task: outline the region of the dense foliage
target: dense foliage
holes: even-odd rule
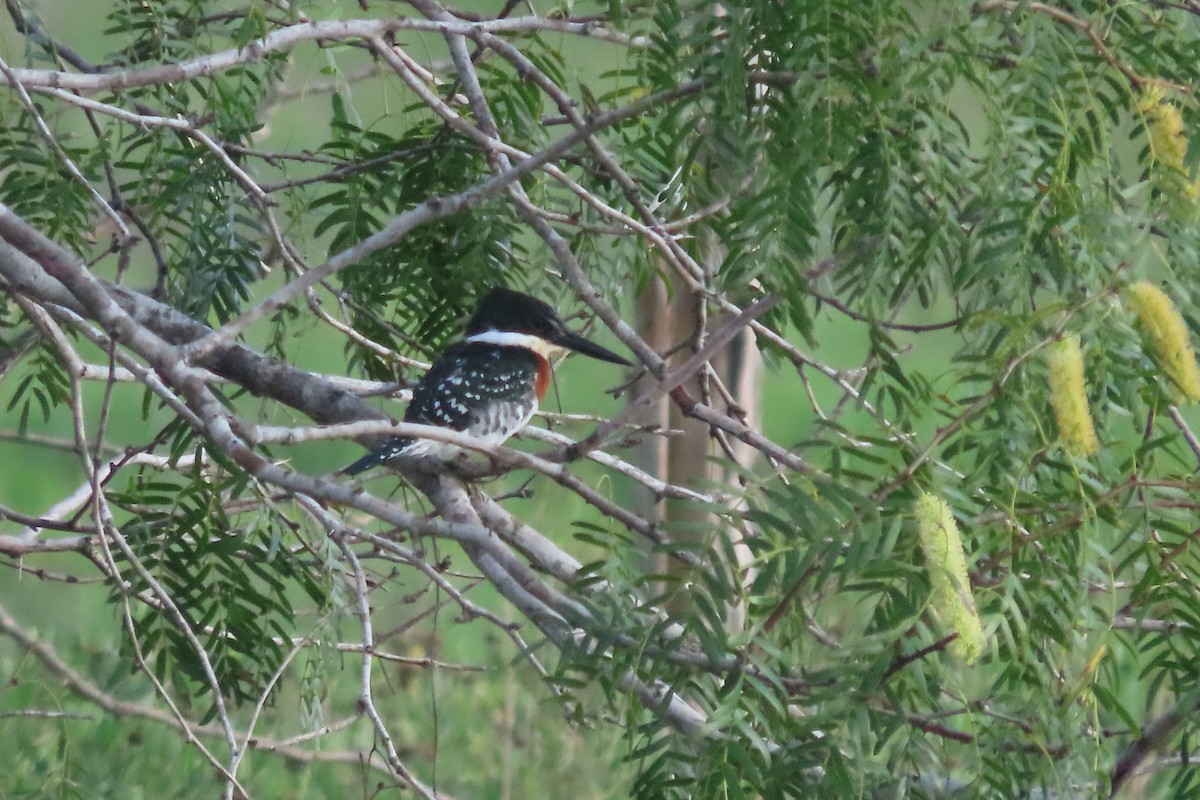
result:
[[[1200,331],[1200,147],[1188,147],[1200,110],[1200,7],[1194,3],[860,2],[620,2],[531,11],[521,4],[167,1],[97,3],[66,21],[56,4],[12,1],[0,53],[0,504],[0,735],[17,745],[0,791],[18,796],[92,796],[84,776],[104,772],[107,793],[213,797],[336,795],[666,797],[1194,797],[1198,786],[1190,749],[1200,702],[1200,442],[1194,434],[1200,377],[1191,343]],[[489,288],[501,283],[540,295],[637,356],[648,396],[701,423],[714,468],[680,486],[646,450],[679,445],[654,415],[600,393],[622,376],[569,363],[560,369],[562,410],[601,413],[528,436],[544,461],[494,448],[464,473],[353,483],[331,472],[353,451],[328,439],[376,440],[385,427],[310,428],[379,418],[367,397],[411,386]],[[751,332],[771,374],[750,390],[713,365],[742,330]],[[654,316],[671,317],[670,342],[651,346]],[[143,754],[110,766],[112,743],[125,741]],[[184,757],[179,772],[155,772],[155,760]]]

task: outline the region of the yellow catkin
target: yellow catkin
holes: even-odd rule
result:
[[[923,491],[917,498],[915,509],[920,544],[930,576],[933,608],[953,632],[959,634],[950,644],[951,652],[970,665],[986,650],[986,641],[970,585],[961,535],[947,503],[941,497]]]
[[[1151,155],[1154,160],[1181,172],[1186,176],[1188,171],[1185,162],[1189,142],[1179,108],[1166,100],[1162,87],[1150,87],[1143,91],[1137,102],[1137,108],[1146,118],[1149,129],[1149,139]]]
[[[1060,439],[1068,452],[1083,456],[1095,453],[1099,446],[1086,396],[1082,355],[1078,336],[1070,336],[1049,344],[1046,350],[1046,358],[1051,401]]]
[[[1197,364],[1186,324],[1169,297],[1156,285],[1143,281],[1129,286],[1124,293],[1126,301],[1139,320],[1159,365],[1184,399],[1193,403],[1200,402],[1200,368]]]
[[[1146,120],[1148,130],[1151,160],[1176,172],[1181,180],[1171,184],[1186,200],[1194,203],[1200,202],[1200,180],[1192,180],[1186,158],[1190,143],[1181,113],[1176,105],[1167,101],[1163,88],[1151,86],[1144,90],[1137,98],[1136,107]]]

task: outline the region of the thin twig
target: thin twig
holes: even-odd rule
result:
[[[1014,12],[1027,9],[1033,12],[1043,14],[1060,23],[1064,24],[1081,32],[1088,37],[1097,53],[1112,67],[1124,75],[1135,88],[1147,85],[1159,86],[1187,94],[1191,92],[1189,87],[1159,78],[1141,75],[1119,59],[1096,31],[1092,23],[1075,16],[1064,9],[1038,2],[1021,2],[1021,0],[985,0],[976,3],[973,7],[976,12],[986,12],[996,10]]]

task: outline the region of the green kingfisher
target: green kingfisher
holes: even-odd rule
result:
[[[449,347],[434,363],[415,388],[404,421],[446,427],[475,436],[488,445],[498,445],[523,428],[533,416],[553,377],[550,357],[567,349],[607,362],[631,366],[628,360],[570,331],[551,306],[535,297],[504,288],[495,288],[484,297],[468,323],[464,340]],[[390,461],[426,457],[450,460],[462,451],[456,445],[411,437],[393,437],[341,471],[353,475]]]

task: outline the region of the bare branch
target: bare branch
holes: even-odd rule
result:
[[[36,124],[39,133],[70,175],[81,185],[85,187],[101,210],[117,228],[122,238],[129,238],[130,231],[121,217],[82,174],[78,167],[65,151],[49,128],[23,85],[14,76],[14,72],[3,59],[0,59],[0,75],[7,84],[15,89],[19,99]]]
[[[1075,16],[1068,11],[1058,7],[1039,2],[1021,3],[1016,0],[984,0],[975,4],[974,8],[975,12],[988,12],[998,10],[1017,12],[1027,9],[1032,12],[1044,14],[1054,20],[1078,31],[1088,37],[1097,53],[1113,68],[1120,72],[1136,88],[1145,85],[1159,86],[1185,93],[1190,93],[1189,87],[1155,77],[1141,75],[1127,64],[1120,60],[1096,30],[1092,23]]]
[[[50,673],[63,682],[68,690],[112,716],[146,719],[179,730],[185,737],[202,736],[224,736],[224,732],[219,726],[195,724],[181,720],[174,715],[156,708],[120,699],[102,690],[71,667],[51,645],[38,639],[15,619],[4,605],[0,603],[0,634],[11,639],[37,658]],[[310,762],[363,763],[392,774],[387,767],[365,755],[348,751],[302,750],[294,745],[337,731],[338,726],[330,726],[318,731],[283,741],[261,736],[251,739],[248,744],[254,749],[274,753],[289,760],[302,763]]]
[[[372,653],[374,647],[370,606],[367,597],[367,583],[361,565],[352,550],[339,538],[335,542],[353,570],[354,593],[362,630],[362,664],[360,680],[360,704],[374,725],[377,736],[383,743],[388,762],[394,771],[425,800],[437,800],[436,794],[413,776],[400,758],[392,738],[373,701],[372,682]]]
[[[449,30],[468,35],[476,30],[494,33],[510,33],[550,31],[595,38],[614,38],[606,28],[585,23],[575,23],[530,16],[474,23],[455,19],[437,23],[421,19],[397,17],[376,20],[366,19],[305,22],[270,32],[264,37],[241,47],[233,48],[186,61],[112,73],[87,74],[35,69],[13,69],[12,74],[0,77],[0,85],[22,84],[27,87],[42,87],[64,89],[90,93],[117,92],[136,87],[187,82],[239,66],[256,63],[271,53],[286,51],[301,43],[317,41],[329,42],[378,38],[403,30],[442,33]],[[630,39],[628,46],[639,46],[643,40]]]

